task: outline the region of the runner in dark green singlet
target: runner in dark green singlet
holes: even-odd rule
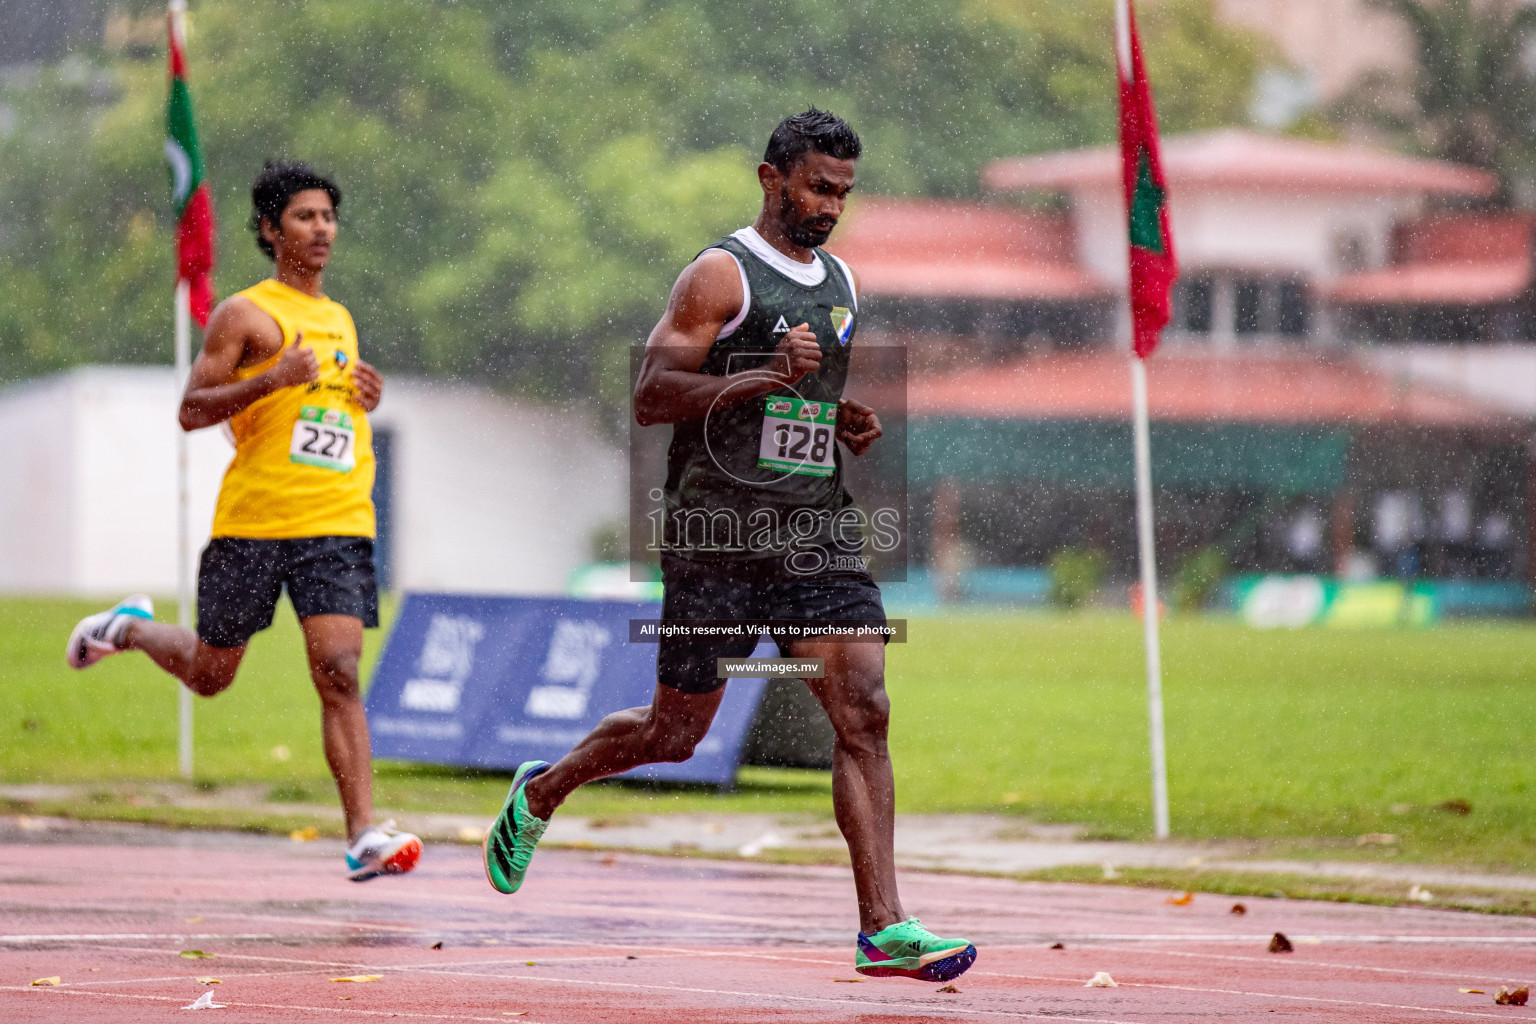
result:
[[[678,277],[666,313],[649,338],[635,397],[635,416],[642,425],[670,423],[674,428],[664,492],[667,520],[663,543],[664,621],[771,621],[791,625],[844,622],[886,625],[879,590],[857,556],[863,541],[842,474],[842,447],[860,456],[882,435],[874,410],[843,396],[858,314],[857,279],[845,263],[822,250],[853,187],[861,143],[847,122],[814,109],[786,119],[774,130],[758,173],[764,201],[756,222],[703,251]],[[860,915],[854,965],[861,974],[938,981],[957,977],[975,961],[976,949],[965,939],[940,939],[903,911],[897,889],[893,847],[894,784],[887,742],[889,703],[884,686],[883,644],[794,638],[786,628],[773,634],[782,652],[796,659],[822,659],[825,677],[806,679],[834,726],[833,803],[849,849]],[[648,763],[686,760],[708,731],[724,692],[715,660],[750,656],[758,637],[721,641],[661,641],[654,703],[610,715],[555,766],[536,760],[521,766],[484,846],[486,874],[499,892],[517,892],[550,815],[579,785]]]

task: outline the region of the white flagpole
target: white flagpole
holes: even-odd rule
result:
[[[1134,450],[1138,539],[1147,679],[1154,836],[1159,840],[1169,838],[1170,831],[1166,768],[1166,753],[1161,678],[1159,624],[1150,456],[1150,435],[1145,361],[1132,351]],[[1116,55],[1121,79],[1127,81],[1133,77],[1130,0],[1115,0]],[[1126,324],[1134,332],[1134,311],[1128,308],[1129,318]]]
[[[1160,658],[1159,605],[1156,569],[1150,455],[1150,438],[1146,370],[1144,360],[1132,353],[1133,406],[1137,517],[1148,699],[1154,829],[1155,839],[1167,839],[1170,833]]]
[[[177,557],[178,623],[185,628],[192,628],[192,606],[189,463],[188,434],[177,428]],[[175,373],[178,390],[184,389],[189,374],[191,341],[190,286],[186,280],[178,280],[175,295]],[[193,694],[184,686],[179,686],[179,766],[181,776],[190,779],[193,775]]]
[[[189,448],[187,432],[177,429],[177,548],[176,561],[178,609],[178,624],[190,630],[193,625],[192,598],[192,566],[190,518]],[[191,349],[190,282],[178,278],[175,291],[174,314],[174,364],[178,393],[184,390],[189,375]],[[178,757],[180,774],[190,780],[193,775],[193,694],[184,686],[178,686],[179,705]],[[171,29],[180,45],[184,46],[186,31],[186,0],[168,0]]]

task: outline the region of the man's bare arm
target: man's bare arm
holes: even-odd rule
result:
[[[302,334],[285,348],[273,366],[259,374],[241,381],[230,380],[246,354],[248,344],[265,332],[276,332],[278,328],[265,313],[243,298],[235,297],[224,302],[215,310],[201,351],[193,362],[177,418],[183,430],[190,431],[218,424],[243,410],[256,401],[284,387],[306,383],[318,379],[318,365],[312,351],[301,346]]]
[[[779,372],[759,370],[724,377],[698,372],[723,326],[739,312],[745,299],[735,261],[728,253],[708,251],[686,268],[675,283],[666,311],[649,337],[634,397],[635,419],[644,426],[703,418],[714,406],[736,404],[799,380],[816,369],[822,355],[815,337],[804,323],[789,332],[777,345]]]

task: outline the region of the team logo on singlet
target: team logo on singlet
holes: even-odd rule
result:
[[[338,368],[344,369],[350,360],[344,350],[338,348],[334,352],[334,360]]]
[[[787,333],[791,330],[784,317],[781,313],[776,324],[772,329],[772,333],[776,334],[783,333]]]
[[[835,307],[831,310],[830,317],[840,344],[846,345],[850,342],[854,322],[854,318],[851,310],[845,307]]]

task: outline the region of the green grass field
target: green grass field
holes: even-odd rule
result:
[[[1530,734],[1536,718],[1536,628],[1525,624],[1452,624],[1418,632],[1258,632],[1226,619],[1182,617],[1166,622],[1164,651],[1171,801],[1176,837],[1266,839],[1266,850],[1536,868],[1536,759]],[[1087,825],[1094,835],[1143,839],[1149,832],[1146,722],[1139,625],[1126,615],[966,614],[911,622],[910,643],[888,649],[899,809],[910,812],[996,812]],[[96,607],[69,600],[0,600],[0,782],[74,782],[101,786],[104,806],[114,786],[175,778],[176,689],[140,655],[117,657],[83,674],[64,668],[61,645],[75,619]],[[318,741],[318,705],[305,676],[297,628],[285,607],[275,628],[256,639],[233,689],[197,706],[198,776],[209,787],[259,781],[275,800],[333,800]],[[568,805],[579,814],[654,813],[670,810],[829,812],[829,787],[822,773],[747,770],[737,793],[606,784],[585,789]],[[492,814],[505,792],[502,776],[382,762],[376,785],[381,806]],[[1401,837],[1396,847],[1356,850],[1355,836],[1376,831]],[[1438,809],[1446,801],[1466,801],[1470,815]],[[383,633],[372,633],[367,657],[375,656]],[[279,745],[292,752],[285,762],[272,756]]]

